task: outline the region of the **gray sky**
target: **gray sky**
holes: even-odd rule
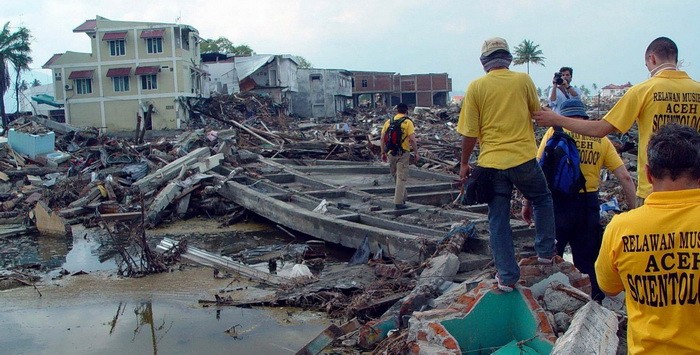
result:
[[[453,95],[462,95],[469,82],[484,74],[478,59],[483,40],[496,35],[505,38],[513,48],[525,39],[533,41],[543,52],[546,67],[530,65],[530,73],[537,87],[544,88],[550,85],[552,74],[562,66],[574,67],[573,84],[602,87],[608,84],[639,83],[649,76],[644,65],[644,52],[650,41],[659,36],[668,36],[677,43],[683,68],[696,80],[700,78],[700,3],[694,0],[680,1],[569,1],[565,0],[481,1],[358,0],[352,1],[296,0],[221,0],[217,1],[181,0],[123,0],[119,1],[81,0],[43,0],[21,1],[1,0],[0,22],[28,27],[34,37],[32,45],[35,76],[44,83],[51,81],[50,72],[39,68],[54,54],[67,51],[90,52],[90,42],[85,34],[71,31],[82,23],[98,15],[114,20],[173,23],[178,21],[193,26],[205,38],[227,37],[235,44],[246,44],[259,54],[291,54],[303,56],[316,67],[355,70],[395,71],[403,74],[447,72],[453,80]],[[518,65],[510,69],[526,72],[526,65]]]

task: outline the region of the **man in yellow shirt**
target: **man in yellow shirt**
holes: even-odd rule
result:
[[[395,179],[396,183],[394,199],[396,209],[405,209],[406,196],[407,196],[406,186],[408,175],[409,164],[417,162],[419,158],[414,124],[407,116],[408,109],[407,105],[403,103],[399,103],[396,107],[397,113],[393,118],[385,121],[381,133],[381,157],[384,162],[388,161],[390,165],[390,173]],[[400,140],[401,148],[396,151],[390,151],[387,147],[387,138],[385,134],[391,124],[392,120],[397,121],[401,120],[401,136]],[[411,148],[413,152],[412,162],[411,160]]]
[[[575,194],[568,194],[556,191],[552,191],[555,215],[556,235],[556,251],[559,256],[563,256],[567,243],[571,248],[574,264],[581,272],[589,275],[591,281],[592,291],[591,295],[594,300],[601,301],[605,296],[600,290],[596,281],[594,265],[601,244],[602,232],[600,221],[598,188],[600,183],[600,171],[604,167],[613,172],[621,184],[628,207],[632,209],[636,207],[635,185],[621,158],[609,139],[605,137],[601,138],[584,136],[563,130],[575,140],[580,158],[580,169],[586,181],[585,188]],[[564,101],[559,105],[560,115],[581,119],[588,119],[583,102],[578,99],[569,99]],[[542,158],[548,140],[554,133],[554,128],[550,128],[543,137],[537,154],[538,160]],[[530,224],[532,211],[528,200],[523,206],[523,219]]]
[[[645,63],[651,78],[630,88],[618,102],[605,116],[602,120],[592,121],[578,120],[564,117],[551,111],[540,111],[532,114],[538,125],[545,126],[561,126],[574,132],[595,137],[603,137],[614,131],[627,132],[636,120],[639,129],[638,156],[638,167],[643,167],[647,161],[646,149],[650,136],[661,127],[669,123],[677,123],[689,126],[700,132],[700,83],[691,79],[686,72],[678,70],[678,48],[670,38],[660,37],[650,43],[645,53]],[[639,173],[637,193],[639,206],[651,191],[651,186],[644,173]]]
[[[645,167],[646,175],[652,186],[652,191],[642,206],[614,217],[605,229],[601,248],[595,267],[599,286],[606,294],[615,295],[624,291],[628,318],[627,335],[628,353],[633,354],[645,353],[654,354],[700,354],[700,134],[693,128],[676,124],[667,124],[660,128],[650,140],[647,148],[648,162]]]
[[[545,178],[535,158],[536,150],[534,128],[531,118],[533,112],[540,110],[540,105],[532,79],[526,74],[508,70],[513,58],[504,38],[495,37],[487,40],[483,43],[480,60],[487,75],[470,82],[464,97],[456,131],[462,135],[462,145],[460,179],[465,181],[470,171],[469,160],[478,139],[480,147],[478,166],[495,169],[492,180],[495,195],[488,205],[490,244],[497,272],[498,287],[505,292],[512,291],[520,276],[520,270],[516,260],[510,223],[511,213],[511,199],[513,187],[521,191],[525,197],[533,202],[536,232],[534,248],[541,262],[550,263],[554,254],[555,230],[551,195]]]

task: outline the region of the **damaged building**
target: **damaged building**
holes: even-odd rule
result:
[[[150,118],[145,123],[148,129],[179,129],[187,117],[184,109],[180,106],[178,98],[201,96],[201,83],[205,74],[200,68],[199,38],[198,31],[190,26],[182,24],[123,21],[113,21],[97,15],[74,29],[74,33],[85,33],[91,41],[92,53],[67,52],[53,55],[42,67],[53,71],[55,103],[63,105],[65,122],[77,126],[92,126],[114,131],[131,130],[136,127],[137,115]],[[153,106],[151,114],[146,115],[149,106]]]
[[[353,71],[353,101],[356,106],[392,106],[402,102],[410,106],[420,106],[424,107],[437,106],[447,106],[449,99],[449,93],[452,89],[452,81],[446,73],[417,74],[403,75],[399,73],[387,72]]]

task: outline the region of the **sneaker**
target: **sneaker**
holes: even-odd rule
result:
[[[402,210],[407,209],[408,206],[405,204],[396,204],[395,207],[396,210]]]
[[[496,273],[495,278],[497,280],[498,288],[500,291],[508,293],[513,291],[515,286],[514,284],[512,285],[507,285],[502,283],[498,274],[499,273]]]

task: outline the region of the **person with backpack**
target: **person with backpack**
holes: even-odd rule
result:
[[[480,60],[486,74],[470,83],[464,97],[456,130],[462,137],[462,147],[460,167],[460,180],[464,183],[472,170],[469,161],[477,141],[480,147],[477,163],[480,167],[494,169],[491,179],[494,194],[488,202],[489,239],[496,269],[496,278],[500,291],[511,292],[520,278],[520,269],[516,259],[511,224],[511,200],[514,187],[533,201],[536,231],[534,245],[538,262],[551,264],[555,253],[555,231],[552,199],[544,175],[535,158],[537,149],[531,114],[540,110],[540,104],[533,81],[527,74],[508,70],[513,58],[504,38],[495,37],[485,41],[482,46]]]
[[[585,136],[569,132],[558,127],[552,127],[543,136],[537,155],[553,197],[556,232],[556,251],[559,256],[563,256],[566,245],[570,245],[574,264],[581,272],[589,275],[592,288],[592,299],[601,302],[605,295],[598,286],[595,275],[594,266],[601,245],[602,229],[600,222],[599,190],[601,169],[605,167],[613,173],[620,182],[629,209],[636,208],[635,184],[619,155],[609,139]],[[561,115],[578,119],[588,119],[583,102],[578,99],[570,99],[562,102],[559,109]],[[524,221],[531,223],[532,209],[527,199],[523,205],[522,213]]]
[[[411,119],[407,116],[408,106],[403,103],[399,103],[396,107],[397,114],[393,117],[385,121],[381,133],[381,157],[382,161],[389,162],[391,175],[393,176],[396,182],[394,201],[396,209],[404,209],[408,206],[405,205],[407,193],[406,186],[409,164],[417,162],[419,157],[414,125]]]

